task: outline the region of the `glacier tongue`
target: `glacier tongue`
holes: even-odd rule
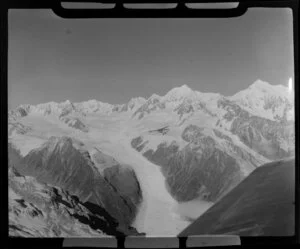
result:
[[[112,156],[122,163],[129,164],[135,171],[141,185],[143,197],[143,201],[133,226],[140,232],[144,232],[148,235],[153,236],[175,236],[191,222],[183,220],[177,212],[178,204],[169,193],[166,188],[165,179],[157,165],[151,163],[134,149],[131,146],[127,137],[109,136],[105,143],[101,143],[98,148],[104,152]]]

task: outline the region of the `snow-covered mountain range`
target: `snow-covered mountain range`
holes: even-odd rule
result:
[[[213,105],[224,98],[240,105],[252,114],[267,118],[273,120],[292,120],[294,116],[286,115],[293,113],[294,94],[286,87],[282,85],[271,85],[268,83],[257,79],[252,85],[232,96],[226,97],[216,93],[204,93],[193,90],[186,85],[172,89],[162,97],[154,93],[148,100],[142,97],[133,98],[127,104],[116,105],[105,103],[95,100],[90,100],[78,103],[73,103],[69,100],[59,103],[51,102],[35,105],[30,105],[24,104],[9,112],[9,117],[23,117],[30,113],[33,114],[41,114],[45,115],[54,114],[61,116],[67,115],[71,113],[77,113],[83,115],[90,113],[109,114],[116,112],[134,112],[133,116],[139,113],[149,112],[160,109],[174,109],[186,106],[201,107],[201,103],[209,106],[208,109],[213,110]]]
[[[259,79],[246,89],[228,97],[217,93],[204,93],[193,90],[186,85],[172,89],[163,96],[154,94],[147,99],[140,97],[131,99],[127,104],[114,105],[94,100],[78,103],[67,101],[60,103],[51,102],[37,105],[22,105],[9,112],[8,128],[9,134],[9,145],[13,151],[11,155],[10,167],[20,175],[32,183],[32,177],[42,183],[48,190],[50,185],[67,195],[75,195],[83,206],[89,203],[106,212],[119,224],[109,233],[100,228],[102,234],[115,234],[119,233],[157,235],[176,235],[209,207],[220,200],[255,169],[263,164],[276,160],[293,157],[295,152],[294,111],[294,92],[282,85],[275,86]],[[16,228],[10,232],[16,235],[17,220],[23,220],[17,212],[11,212],[11,220]],[[83,223],[91,228],[97,235],[97,229],[89,223]],[[18,198],[28,202],[28,198],[18,194]],[[43,221],[44,228],[50,230],[48,223]],[[20,181],[14,174],[10,181]],[[70,236],[77,233],[66,233]],[[31,230],[30,234],[36,233]]]

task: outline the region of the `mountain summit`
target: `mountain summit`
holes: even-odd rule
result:
[[[164,99],[170,101],[182,99],[188,97],[190,97],[195,96],[195,92],[189,87],[185,84],[179,87],[176,87],[170,90],[164,97]]]
[[[272,85],[267,82],[261,80],[257,80],[251,85],[246,89],[239,92],[231,97],[229,98],[236,102],[252,114],[261,116],[273,120],[280,120],[282,119],[293,120],[293,115],[289,115],[294,111],[294,91],[289,91],[288,87],[281,85]]]
[[[215,110],[208,110],[212,112],[216,111],[216,104],[222,97],[234,102],[247,111],[252,114],[267,118],[273,120],[294,120],[294,92],[284,85],[272,85],[267,82],[258,79],[247,88],[230,97],[226,97],[215,93],[204,93],[191,89],[188,85],[184,84],[180,87],[176,87],[167,92],[164,96],[160,96],[154,93],[147,100],[141,97],[133,98],[128,102],[124,104],[115,105],[94,100],[90,100],[83,102],[73,103],[68,100],[61,103],[52,102],[35,105],[22,105],[15,109],[9,112],[9,116],[15,118],[27,116],[30,113],[37,113],[45,115],[52,114],[63,116],[76,113],[84,114],[93,113],[105,114],[107,115],[118,112],[125,112],[132,113],[134,118],[138,112],[142,114],[137,117],[143,117],[153,111],[168,109],[176,109],[180,104],[184,104],[186,108],[190,109],[194,106],[198,106],[200,101],[203,108],[205,102],[205,106],[211,106]],[[182,102],[189,102],[190,107]]]

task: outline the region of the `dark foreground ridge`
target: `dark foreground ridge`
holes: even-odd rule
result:
[[[202,215],[198,219],[179,234],[179,236],[199,235],[208,234],[233,234],[243,236],[292,236],[295,232],[295,210],[294,206],[295,188],[295,159],[291,160],[285,160],[269,163],[256,169],[243,181],[236,187]]]

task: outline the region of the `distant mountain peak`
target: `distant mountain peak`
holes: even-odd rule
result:
[[[253,97],[257,98],[258,96],[267,94],[270,95],[283,96],[287,96],[289,92],[288,87],[280,84],[278,85],[273,85],[265,81],[258,79],[247,88],[238,92],[229,98],[235,99],[243,97],[243,99],[247,95],[251,95],[251,97]]]
[[[269,87],[273,86],[269,83],[260,79],[257,79],[254,83],[250,85],[250,88],[257,87]]]
[[[192,90],[188,85],[184,84],[179,87],[176,87],[179,89],[188,91],[192,91]]]
[[[131,101],[127,102],[130,104],[133,103],[131,104],[135,103],[133,104],[138,103],[145,103],[146,101],[146,99],[142,97],[135,97],[129,100]]]
[[[274,92],[281,91],[288,91],[288,87],[281,84],[277,85],[273,85],[265,81],[259,79],[254,82],[254,83],[250,85],[248,89],[252,89],[266,90]]]
[[[155,94],[153,94],[148,98],[151,99],[159,99],[162,97],[158,95],[154,93]]]
[[[189,85],[184,84],[178,87],[176,87],[170,90],[167,94],[170,93],[175,93],[188,94],[194,91],[188,86]]]
[[[167,100],[175,100],[180,99],[191,96],[195,96],[195,91],[193,91],[190,87],[185,84],[179,87],[176,87],[170,90],[164,97]]]
[[[71,105],[73,103],[69,100],[65,100],[67,101],[62,102],[62,104],[69,105]]]
[[[97,104],[100,102],[95,99],[91,99],[84,102],[86,102],[92,104]]]
[[[290,91],[289,88],[283,85],[273,85],[259,79],[252,84],[247,88],[241,91],[230,97],[231,100],[235,101],[245,108],[249,111],[256,115],[260,114],[259,115],[272,120],[285,118],[286,112],[292,111],[293,107],[293,92]]]

